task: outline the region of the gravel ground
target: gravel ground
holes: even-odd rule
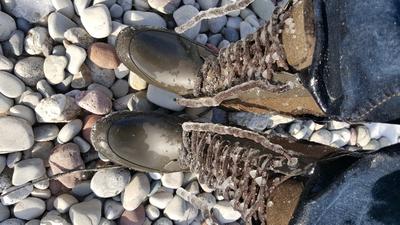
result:
[[[78,168],[91,168],[105,164],[109,161],[93,149],[89,138],[90,130],[96,120],[113,111],[126,110],[146,112],[156,110],[168,113],[184,112],[194,119],[218,122],[228,121],[261,132],[267,132],[272,128],[289,134],[298,139],[304,139],[352,151],[358,149],[373,150],[399,142],[400,127],[388,124],[349,124],[335,121],[317,122],[273,115],[257,115],[249,113],[227,113],[219,109],[185,109],[173,103],[174,94],[150,85],[120,63],[114,49],[115,39],[119,31],[130,25],[145,25],[172,29],[204,10],[229,3],[231,0],[67,0],[1,0],[0,21],[0,192],[22,185],[26,186],[1,198],[0,211],[0,225],[85,225],[200,224],[204,221],[200,212],[193,206],[174,193],[181,187],[215,204],[218,211],[218,220],[224,224],[238,224],[240,215],[220,196],[216,196],[213,191],[198,182],[194,174],[181,172],[169,174],[143,173],[117,168],[89,174],[77,173],[54,180],[31,184],[34,180]],[[253,32],[269,18],[274,7],[270,0],[256,0],[250,7],[218,18],[207,20],[185,32],[184,35],[209,46],[223,48]]]

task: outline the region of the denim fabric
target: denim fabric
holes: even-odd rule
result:
[[[400,119],[400,0],[314,0],[315,24],[317,41],[312,66],[302,73],[301,77],[303,82],[309,89],[325,112],[332,118],[351,121],[369,121],[384,122]]]

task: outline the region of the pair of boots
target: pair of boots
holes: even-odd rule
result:
[[[275,13],[269,22],[252,35],[224,49],[217,55],[209,49],[170,31],[147,28],[125,28],[118,36],[116,46],[118,56],[126,66],[151,84],[174,92],[182,96],[175,101],[179,104],[190,107],[214,106],[221,105],[241,109],[245,106],[259,112],[272,111],[294,115],[310,115],[353,122],[370,121],[388,122],[400,118],[400,60],[399,0],[301,0],[289,4]],[[95,149],[114,162],[141,171],[171,172],[188,170],[199,175],[199,181],[222,192],[223,196],[240,212],[245,222],[250,224],[254,221],[275,224],[310,224],[394,224],[400,219],[397,195],[392,188],[399,182],[398,145],[369,154],[353,153],[343,153],[340,149],[292,139],[277,133],[259,133],[235,127],[216,124],[191,122],[175,116],[151,113],[118,112],[99,120],[92,129],[91,138]],[[291,193],[291,188],[283,195],[286,186],[294,188],[304,179],[309,179],[299,200],[298,195],[283,201]],[[277,212],[283,207],[286,215],[281,218]],[[275,198],[274,205],[270,206],[269,201]],[[296,185],[289,184],[295,180]]]

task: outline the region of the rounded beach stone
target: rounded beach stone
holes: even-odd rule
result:
[[[43,224],[46,225],[72,225],[64,219],[64,218],[59,215],[53,214],[48,213],[48,214],[41,219],[41,225]]]
[[[111,99],[102,92],[98,90],[91,90],[89,91],[83,91],[79,94],[75,96],[76,103],[82,108],[94,114],[99,115],[103,115],[107,114],[111,111],[112,105]]]
[[[0,71],[0,93],[7,97],[12,98],[16,98],[20,96],[25,90],[25,84],[19,79],[14,75],[10,73],[4,71]]]
[[[12,33],[12,32],[16,30],[16,25],[15,21],[12,17],[5,13],[0,11],[0,42],[5,41],[9,39]]]
[[[0,71],[4,71],[11,72],[13,70],[14,66],[14,65],[13,61],[12,61],[5,56],[4,56],[0,54]]]
[[[311,135],[310,140],[310,141],[318,143],[325,145],[329,145],[332,141],[332,133],[329,131],[325,129],[321,129],[316,131]]]
[[[145,214],[145,210],[142,204],[135,209],[136,210],[131,211],[125,210],[121,216],[121,217],[119,221],[119,225],[140,225],[144,223],[146,217]]]
[[[131,181],[126,187],[123,193],[122,194],[122,201],[123,207],[127,210],[135,210],[146,198],[150,191],[150,185],[149,180],[146,174],[139,172],[133,176],[133,177]]]
[[[79,202],[75,197],[69,194],[61,194],[55,198],[53,203],[54,207],[58,212],[63,213],[67,213],[72,205],[73,205]]]
[[[123,15],[123,11],[124,12],[122,7],[121,6],[117,4],[113,4],[110,8],[110,14],[112,18],[119,18]]]
[[[42,142],[50,141],[55,139],[57,136],[59,132],[59,128],[56,125],[52,124],[45,124],[43,125],[37,126],[33,128],[34,137],[35,141]]]
[[[173,225],[173,222],[169,219],[165,217],[162,217],[160,218],[156,221],[152,224],[154,225]]]
[[[12,99],[8,98],[2,94],[0,92],[0,114],[4,114],[7,113],[9,109],[13,106],[14,102]]]
[[[22,105],[15,105],[9,109],[9,115],[12,116],[18,117],[24,119],[31,125],[33,125],[36,121],[36,117],[34,111],[30,108],[26,106]]]
[[[191,5],[184,5],[179,8],[173,13],[173,17],[178,26],[179,26],[185,23],[193,17],[197,15],[200,11],[193,6]],[[198,23],[198,24],[191,28],[185,31],[183,34],[189,38],[193,39],[199,34],[201,26],[201,23]]]
[[[65,71],[64,71],[68,64],[68,60],[65,56],[61,56],[51,55],[45,58],[43,68],[44,70],[44,74],[47,80],[50,84],[58,84],[62,82],[65,78]]]
[[[34,143],[33,132],[32,128],[27,121],[23,119],[11,116],[0,117],[0,153],[6,153],[26,150],[32,147]]]
[[[14,171],[12,179],[12,184],[16,186],[22,185],[30,181],[40,178],[45,175],[46,171],[44,165],[43,160],[39,158],[33,158],[29,159],[26,159],[19,162],[14,165]]]
[[[8,207],[1,204],[0,205],[0,221],[3,221],[10,217],[10,211]]]
[[[118,79],[111,87],[110,89],[112,90],[113,94],[116,98],[119,98],[124,96],[128,94],[129,90],[129,85],[127,81],[122,79]]]
[[[140,11],[133,10],[129,11],[125,11],[123,18],[123,23],[130,26],[149,26],[153,27],[166,28],[166,23],[164,19],[159,15],[155,13],[151,12],[146,12]]]
[[[92,199],[92,200],[87,201],[76,204],[71,207],[69,211],[69,215],[71,220],[74,225],[86,225],[90,224],[94,225],[99,224],[101,217],[101,213],[102,205],[101,201],[96,199]]]
[[[88,56],[90,60],[98,66],[102,68],[111,69],[115,69],[119,66],[120,62],[117,56],[115,49],[112,45],[102,42],[96,42],[91,45],[90,46],[88,50]]]
[[[167,14],[172,14],[179,6],[181,2],[181,0],[148,0],[148,4],[153,8],[160,12]]]
[[[124,209],[121,203],[114,200],[109,199],[105,201],[104,206],[104,217],[110,220],[114,220],[120,217],[124,211]]]
[[[133,89],[137,91],[143,90],[147,88],[147,82],[135,73],[131,71],[128,78],[129,86]]]
[[[109,198],[114,197],[121,193],[125,188],[129,182],[131,177],[129,171],[125,169],[110,169],[106,170],[103,170],[96,172],[91,181],[91,188],[95,194],[99,197],[104,198]]]
[[[48,25],[49,33],[53,40],[57,41],[58,42],[62,42],[64,38],[64,33],[69,29],[78,25],[75,23],[70,19],[62,14],[58,12],[54,12],[49,15],[48,20]]]
[[[363,126],[361,125],[356,127],[357,139],[356,143],[360,146],[363,147],[367,145],[370,142],[371,138],[369,130],[366,126]]]
[[[111,16],[108,9],[105,5],[99,4],[100,5],[95,5],[85,9],[81,11],[81,20],[83,25],[86,30],[92,37],[97,38],[104,38],[108,36],[111,32],[112,31]]]
[[[44,201],[38,198],[32,197],[30,197],[23,200],[22,200],[16,204],[13,210],[15,216],[18,218],[26,220],[30,220],[38,217],[43,214],[46,208],[45,203]]]
[[[78,119],[76,119],[69,122],[65,125],[62,128],[59,132],[58,134],[57,141],[62,144],[68,142],[74,138],[80,131],[82,128],[82,121]]]
[[[195,208],[189,203],[184,200],[180,197],[176,195],[169,203],[165,209],[164,211],[164,215],[165,215],[172,220],[176,221],[177,222],[186,222],[190,224],[195,218],[198,214],[198,210]]]
[[[154,206],[151,205],[147,205],[145,209],[146,214],[149,219],[152,220],[156,220],[160,215],[160,210]]]
[[[150,204],[151,204],[156,207],[160,209],[165,209],[168,204],[173,198],[173,194],[169,192],[163,191],[161,191],[156,193],[151,196],[150,196],[149,200]]]
[[[241,216],[240,212],[237,211],[233,209],[233,208],[228,201],[219,201],[214,207],[215,216],[219,222],[224,224],[233,222],[239,219]]]
[[[23,58],[16,63],[14,70],[15,75],[21,79],[26,85],[31,86],[35,86],[38,81],[45,78],[45,77],[43,69],[44,60],[42,57],[32,56],[30,57]]]
[[[22,158],[22,153],[20,152],[14,152],[7,155],[7,167],[9,168],[13,168],[17,162],[19,162]]]
[[[183,182],[184,176],[183,172],[176,172],[172,173],[166,173],[162,175],[161,181],[164,187],[170,188],[172,189],[176,189],[182,186]]]
[[[71,18],[74,16],[75,12],[74,13],[74,8],[73,4],[71,0],[51,0],[52,3],[54,7],[57,11],[70,18]]]
[[[85,153],[89,151],[91,149],[91,145],[82,138],[79,136],[77,136],[73,138],[73,142],[79,146],[81,151],[81,153]]]
[[[63,144],[57,146],[53,151],[49,158],[49,162],[52,173],[55,174],[63,173],[64,172],[75,169],[84,168],[85,166],[80,154],[79,146],[73,143],[69,143]],[[72,188],[78,184],[82,179],[83,173],[74,173],[69,175],[63,176],[57,179],[68,188]]]
[[[28,54],[33,55],[38,55],[42,54],[46,56],[50,54],[52,50],[53,46],[52,48],[53,41],[50,36],[47,29],[43,27],[38,26],[33,28],[29,30],[25,38],[24,45],[25,50]]]
[[[186,107],[177,104],[175,100],[175,99],[180,97],[180,96],[176,94],[157,87],[152,85],[148,85],[147,95],[147,99],[151,102],[161,107],[174,111],[181,111]]]
[[[92,76],[92,80],[96,83],[104,86],[107,87],[106,89],[112,94],[112,93],[108,88],[111,87],[115,80],[115,75],[114,70],[109,69],[101,68],[92,62],[93,61],[88,60],[86,64],[91,72]]]

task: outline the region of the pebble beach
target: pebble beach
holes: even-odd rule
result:
[[[44,178],[76,169],[94,168],[112,164],[108,159],[94,150],[90,138],[90,131],[97,120],[113,112],[127,110],[141,112],[158,112],[184,116],[196,121],[233,124],[263,133],[274,130],[299,140],[307,140],[338,148],[344,151],[372,151],[400,142],[400,125],[377,123],[366,123],[352,124],[336,121],[316,121],[273,114],[261,115],[245,112],[228,112],[218,108],[189,109],[176,104],[174,100],[177,95],[149,84],[124,66],[118,58],[114,48],[117,35],[124,28],[130,26],[148,26],[172,30],[204,10],[229,4],[232,0],[0,0],[0,194],[0,225],[201,225],[205,220],[197,208],[176,194],[177,189],[182,188],[213,205],[220,224],[242,224],[240,213],[234,210],[228,201],[205,185],[198,182],[196,175],[188,172],[179,172],[167,174],[138,172],[127,168],[118,168],[88,172],[79,172],[51,180]],[[184,36],[213,49],[222,49],[254,32],[267,21],[276,5],[270,0],[255,0],[248,8],[232,12],[225,16],[205,20],[184,32]],[[18,188],[14,193],[9,191]]]

